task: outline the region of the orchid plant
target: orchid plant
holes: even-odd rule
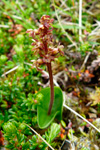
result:
[[[62,101],[63,103],[62,93],[61,89],[57,87],[54,87],[53,80],[53,76],[51,62],[55,60],[55,58],[59,57],[59,55],[63,55],[64,54],[62,50],[63,47],[64,46],[59,44],[56,48],[54,45],[54,41],[52,31],[53,29],[52,24],[54,20],[55,19],[50,19],[50,16],[46,15],[43,15],[40,20],[40,24],[38,29],[34,29],[34,30],[31,29],[27,30],[27,32],[32,38],[33,43],[32,44],[33,48],[32,50],[34,53],[34,55],[39,55],[40,58],[36,60],[33,64],[36,66],[37,70],[43,73],[43,70],[40,68],[39,67],[40,65],[45,64],[47,67],[49,75],[50,83],[50,88],[46,88],[42,90],[37,93],[35,98],[39,97],[40,92],[42,94],[41,99],[45,99],[44,100],[38,107],[38,122],[41,128],[47,127],[51,122],[54,118],[55,117],[52,117],[57,115],[59,111],[59,106],[62,110]],[[41,120],[40,118],[44,119],[45,120],[44,116],[48,118],[46,123],[43,123],[44,122],[39,120]],[[45,109],[45,115],[43,116],[40,115],[43,114],[44,110],[42,109]],[[58,102],[59,105],[55,110],[55,104],[56,106]],[[57,95],[57,94],[59,95],[60,94],[60,101],[58,96]],[[60,112],[60,119],[61,117],[61,111]],[[50,101],[49,98],[49,93],[50,95]],[[56,96],[58,97],[58,100],[57,100]],[[48,102],[49,102],[49,106],[48,107]],[[46,104],[46,100],[47,100],[47,104]],[[44,106],[44,102],[46,105]],[[55,111],[56,113],[56,114],[54,113]],[[47,94],[48,92],[48,96]],[[53,108],[54,106],[54,110]],[[42,123],[40,123],[41,121]],[[47,109],[48,108],[48,111]],[[43,125],[44,124],[46,125]]]

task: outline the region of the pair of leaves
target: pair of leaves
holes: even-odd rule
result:
[[[63,95],[61,89],[58,87],[54,87],[54,101],[53,106],[51,112],[50,116],[49,114],[48,116],[48,110],[50,102],[50,88],[48,88],[50,87],[46,88],[40,91],[35,95],[37,99],[37,96],[40,100],[40,105],[37,106],[37,114],[38,124],[41,129],[48,127],[52,121],[53,121],[55,117],[59,120],[61,120],[62,116],[62,112],[63,100]]]

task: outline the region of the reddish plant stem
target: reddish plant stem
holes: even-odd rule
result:
[[[49,72],[50,86],[50,102],[48,111],[48,115],[52,114],[51,113],[52,108],[54,100],[54,90],[53,77],[51,65],[51,62],[46,64],[47,66],[48,72]]]

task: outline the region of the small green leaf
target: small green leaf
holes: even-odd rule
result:
[[[59,124],[55,123],[53,123],[50,128],[49,130],[48,128],[48,130],[45,134],[47,142],[51,144],[52,142],[56,137],[59,133],[60,132],[60,128],[61,128]]]
[[[14,67],[14,63],[12,61],[8,61],[7,64],[7,69],[10,69]]]
[[[66,127],[66,123],[62,120],[61,121],[61,125],[65,128]]]
[[[7,59],[6,55],[1,55],[0,58],[0,64],[5,63],[5,62]]]
[[[55,93],[54,97],[54,101],[53,106],[51,112],[50,116],[49,114],[48,116],[48,111],[50,100],[50,88],[48,88],[50,87],[46,88],[38,92],[35,96],[37,97],[37,95],[41,93],[43,96],[41,97],[42,99],[39,106],[37,106],[37,114],[38,124],[41,129],[48,127],[52,121],[53,121],[55,117],[59,120],[61,120],[62,116],[62,112],[63,100],[63,95],[61,89],[58,87],[54,87],[54,93]]]
[[[80,150],[90,150],[88,148],[84,147]]]

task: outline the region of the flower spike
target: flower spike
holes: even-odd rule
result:
[[[52,24],[54,20],[55,19],[50,19],[50,16],[46,15],[43,15],[40,20],[40,24],[38,29],[34,29],[34,30],[31,29],[27,30],[27,34],[28,32],[29,34],[33,39],[31,40],[33,41],[32,46],[34,46],[32,50],[33,51],[35,55],[39,54],[40,58],[34,62],[34,64],[39,71],[42,72],[42,69],[39,68],[40,65],[45,64],[47,67],[49,73],[50,83],[50,90],[51,88],[50,93],[51,93],[50,104],[48,110],[48,115],[52,114],[51,113],[52,108],[54,99],[54,90],[53,77],[51,63],[56,58],[60,55],[63,55],[64,54],[62,50],[63,46],[62,45],[58,45],[58,47],[54,47],[53,38],[52,30],[53,30]]]

